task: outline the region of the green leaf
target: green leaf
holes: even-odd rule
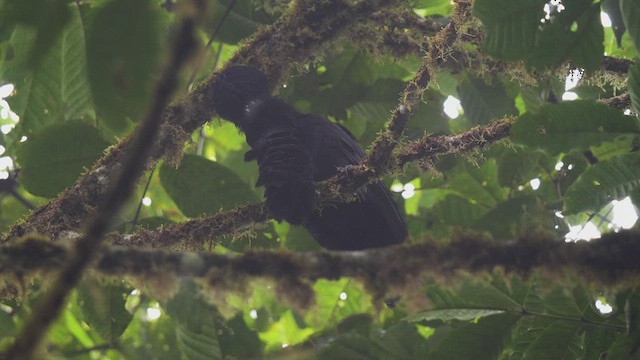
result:
[[[193,281],[183,281],[180,285],[180,290],[167,303],[165,307],[167,312],[179,325],[176,329],[177,343],[184,359],[204,360],[207,359],[224,359],[218,338],[218,334],[216,328],[216,318],[218,315],[216,309],[205,301],[200,288]]]
[[[635,0],[620,0],[620,7],[625,25],[629,34],[635,45],[635,49],[640,49],[640,4]]]
[[[640,114],[640,63],[636,63],[629,68],[627,84],[633,108],[637,114]]]
[[[35,40],[33,48],[27,61],[31,65],[37,66],[56,40],[55,40],[63,29],[70,18],[69,1],[63,0],[45,1],[47,0],[31,0],[27,1],[19,0],[9,0],[0,5],[3,9],[1,19],[3,24],[11,24],[15,22],[31,27],[35,30]]]
[[[514,100],[508,96],[503,86],[497,79],[493,79],[494,84],[488,85],[481,79],[468,74],[460,78],[458,89],[462,106],[466,117],[475,125],[487,124],[491,121],[506,115],[517,115],[518,111],[514,104]]]
[[[521,1],[501,0],[476,0],[473,7],[473,15],[480,19],[486,28],[486,33],[484,47],[489,54],[506,59],[520,59],[530,52],[535,43],[536,33],[541,20],[544,16],[543,7],[547,0],[525,0]]]
[[[259,357],[263,349],[263,345],[256,332],[250,329],[244,321],[242,314],[238,314],[228,321],[218,334],[219,343],[225,357],[234,357],[238,359],[242,359]]]
[[[476,323],[470,323],[458,328],[453,329],[449,333],[445,334],[443,339],[439,342],[429,358],[443,360],[460,360],[458,359],[490,360],[497,359],[502,351],[504,340],[509,336],[512,326],[521,316],[513,314],[499,314],[482,318]],[[438,337],[438,330],[434,336]]]
[[[29,137],[27,141],[21,144],[17,151],[17,159],[21,166],[20,181],[29,192],[35,195],[47,197],[53,197],[61,191],[73,184],[80,174],[100,157],[108,144],[97,130],[88,124],[76,121],[72,121],[64,123],[51,125],[41,129]]]
[[[162,9],[150,0],[141,0],[132,2],[127,0],[112,0],[96,8],[87,43],[87,52],[91,89],[94,95],[96,110],[109,128],[117,132],[121,132],[126,129],[127,123],[126,119],[137,120],[146,107],[152,84],[152,76],[158,65],[161,46],[161,36],[165,31],[161,28],[160,15]]]
[[[93,329],[97,331],[104,340],[110,343],[115,343],[125,330],[129,324],[133,316],[125,309],[126,298],[132,289],[122,283],[111,282],[107,281],[99,281],[95,279],[87,279],[78,287],[78,296],[77,301],[84,316],[84,321]]]
[[[515,187],[526,183],[535,177],[538,163],[543,154],[539,152],[532,152],[522,147],[506,148],[497,160],[498,170],[498,182],[500,186],[507,187]]]
[[[485,282],[473,281],[467,281],[458,292],[458,296],[468,304],[483,308],[488,308],[509,310],[520,309],[521,305],[508,293],[500,289],[493,284]]]
[[[85,33],[84,25],[77,6],[72,6],[70,13],[71,17],[66,27],[57,35],[37,66],[33,68],[28,65],[28,58],[36,40],[34,30],[23,26],[16,27],[11,37],[10,42],[14,56],[3,63],[2,78],[15,84],[16,88],[15,95],[11,98],[13,110],[21,117],[18,127],[19,134],[28,134],[50,124],[66,120],[93,117],[92,98],[87,76]]]
[[[568,152],[573,149],[585,150],[590,146],[598,145],[606,141],[612,141],[619,136],[640,133],[640,128],[636,119],[626,116],[621,112],[610,108],[604,105],[586,101],[574,101],[544,106],[536,114],[528,113],[523,114],[513,126],[511,132],[511,138],[514,142],[528,146],[543,149],[553,154]]]
[[[226,17],[215,38],[217,40],[226,44],[235,44],[254,33],[260,25],[271,23],[270,17],[264,12],[256,8],[256,5],[250,0],[241,0],[235,2]],[[229,0],[220,0],[212,2],[207,8],[208,14],[206,21],[207,27],[211,30],[206,30],[209,32],[218,27],[224,16],[231,1]]]
[[[160,179],[164,188],[185,215],[191,217],[196,217],[206,213],[211,214],[223,209],[230,209],[239,204],[257,200],[256,196],[249,186],[245,183],[233,172],[221,164],[193,155],[186,155],[183,159],[179,168],[175,169],[164,163],[160,170]]]
[[[400,359],[425,359],[428,355],[428,348],[425,340],[418,332],[415,325],[404,321],[393,325],[381,332],[374,340],[379,346],[390,354],[391,358]]]
[[[547,66],[558,66],[566,61],[570,61],[573,66],[582,68],[589,72],[597,70],[602,62],[604,49],[604,34],[600,19],[600,3],[591,4],[587,1],[579,0],[563,1],[566,10],[554,15],[556,19],[542,25],[542,31],[538,34],[536,45],[526,61],[530,65],[540,68]]]
[[[503,239],[512,239],[517,235],[517,231],[522,225],[521,220],[523,216],[529,215],[527,209],[535,204],[535,198],[531,196],[522,196],[512,198],[497,204],[494,208],[487,212],[474,223],[475,228],[489,231],[495,237]]]
[[[591,71],[596,70],[602,59],[604,33],[599,19],[600,5],[580,0],[568,0],[563,2],[564,11],[553,10],[545,20],[544,6],[547,0],[510,1],[506,0],[479,0],[474,3],[473,14],[482,21],[486,28],[484,47],[489,54],[508,60],[522,59],[534,67],[557,66],[568,59],[575,66]]]
[[[580,353],[578,333],[580,329],[580,325],[573,322],[559,320],[554,322],[540,333],[523,354],[523,359],[529,360],[558,359],[574,359],[579,358]]]
[[[439,320],[445,322],[453,320],[468,321],[477,319],[492,315],[501,314],[505,312],[504,310],[494,309],[464,308],[450,308],[448,309],[439,309],[420,312],[408,318],[408,320],[414,322]]]
[[[587,169],[569,188],[564,197],[564,210],[565,214],[575,214],[582,211],[597,211],[609,202],[613,200],[618,200],[627,196],[640,185],[640,154],[634,153],[612,158],[600,162]]]
[[[448,225],[469,226],[482,216],[488,210],[481,206],[471,202],[466,198],[455,195],[448,195],[444,200],[440,201],[434,205],[433,210],[434,214],[443,222]]]

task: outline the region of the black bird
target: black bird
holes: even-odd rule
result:
[[[354,138],[346,129],[318,115],[300,113],[284,101],[269,94],[266,76],[257,69],[247,66],[234,66],[224,71],[217,77],[213,88],[214,106],[220,116],[232,122],[245,134],[247,142],[252,149],[245,154],[245,161],[257,160],[259,167],[257,186],[264,186],[267,205],[278,221],[285,220],[294,225],[303,225],[321,246],[330,250],[358,250],[381,247],[401,243],[407,236],[407,229],[388,188],[380,181],[375,181],[357,192],[358,200],[315,211],[316,197],[314,182],[328,179],[337,173],[337,168],[359,163],[365,154]]]

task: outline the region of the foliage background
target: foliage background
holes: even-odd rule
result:
[[[210,0],[197,30],[201,49],[182,72],[176,103],[201,92],[218,69],[240,59],[266,70],[281,97],[303,112],[320,113],[347,127],[367,148],[388,123],[406,85],[425,63],[432,78],[410,118],[395,157],[426,136],[453,136],[506,119],[513,122],[509,139],[457,154],[443,152],[399,169],[387,164],[381,170],[405,213],[413,246],[436,243],[441,251],[469,242],[499,247],[516,243],[538,248],[563,245],[569,225],[615,233],[600,251],[612,249],[618,233],[637,243],[635,233],[614,222],[614,200],[640,204],[640,160],[639,150],[640,68],[634,63],[640,38],[640,7],[636,1],[513,1],[503,0],[445,1],[347,2]],[[592,263],[602,276],[573,265],[528,264],[525,253],[513,252],[514,265],[479,271],[464,261],[452,260],[448,271],[429,271],[430,263],[415,268],[415,276],[396,283],[392,277],[371,280],[356,272],[333,273],[326,279],[283,282],[261,273],[222,274],[223,280],[172,272],[154,271],[143,262],[109,278],[100,274],[104,268],[87,272],[45,340],[41,353],[54,358],[246,358],[513,359],[622,359],[640,355],[640,302],[637,287],[637,267],[620,270],[607,263]],[[83,1],[3,0],[0,24],[0,80],[15,87],[0,105],[2,164],[0,227],[6,232],[0,267],[5,288],[0,309],[0,349],[8,348],[50,282],[50,272],[61,265],[48,262],[47,240],[16,238],[42,210],[26,218],[31,208],[45,209],[66,196],[65,190],[90,173],[91,166],[107,152],[112,154],[142,119],[180,20],[180,3],[154,1],[96,0]],[[119,214],[109,242],[127,244],[119,234],[163,234],[171,239],[143,245],[184,255],[187,268],[198,266],[200,254],[210,252],[229,257],[252,250],[271,249],[280,254],[312,258],[304,252],[321,250],[303,229],[276,222],[240,221],[242,214],[224,212],[262,198],[262,190],[255,187],[257,165],[242,161],[248,146],[233,125],[214,118],[177,145],[184,152],[178,168],[174,152],[149,170],[126,207]],[[64,214],[34,228],[51,239],[55,250],[76,238],[94,205],[63,202]],[[195,223],[206,228],[209,216],[223,212],[240,223],[230,231],[193,233],[186,238],[169,225]],[[585,70],[579,84],[570,90],[578,100],[566,101],[565,77],[574,68]],[[451,120],[442,110],[449,95],[461,100],[463,114]],[[258,43],[271,29],[287,30],[271,41],[311,38],[311,43]],[[337,21],[336,34],[322,35],[344,14],[333,9],[357,9],[357,17]],[[371,252],[373,269],[393,268],[397,263]],[[283,58],[279,45],[300,50],[299,58]],[[600,11],[606,11],[614,27],[602,27]],[[611,305],[612,312],[604,314],[595,303]],[[313,301],[303,299],[308,286],[313,290]],[[95,188],[83,189],[91,198]]]

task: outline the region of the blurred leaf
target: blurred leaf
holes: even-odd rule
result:
[[[590,146],[597,145],[605,141],[611,141],[620,136],[630,134],[636,134],[640,132],[640,128],[636,119],[625,115],[621,112],[610,108],[604,105],[586,101],[573,101],[543,106],[537,114],[526,113],[520,117],[511,130],[511,138],[514,142],[529,146],[546,150],[553,154],[578,149],[585,150]]]
[[[51,1],[41,0],[8,0],[0,5],[2,9],[2,23],[6,24],[17,23],[28,26],[34,30],[35,34],[34,44],[29,57],[25,60],[32,66],[37,66],[53,44],[55,40],[70,19],[69,0],[55,0]]]
[[[389,353],[391,358],[400,359],[424,359],[428,357],[428,348],[425,340],[418,332],[415,325],[404,321],[393,325],[381,332],[373,339],[378,345]]]
[[[255,8],[255,4],[249,0],[240,0],[235,2],[219,30],[215,39],[226,44],[235,44],[254,33],[260,25],[271,23],[270,17],[264,12]],[[208,13],[206,23],[208,28],[207,33],[212,33],[219,25],[232,0],[218,0],[213,2],[207,8]]]
[[[636,113],[640,115],[640,63],[636,63],[629,68],[627,84],[633,108]]]
[[[218,338],[218,334],[216,328],[216,320],[217,312],[213,306],[207,303],[204,299],[200,288],[191,281],[182,281],[180,285],[180,290],[167,303],[165,307],[168,314],[179,324],[176,329],[177,343],[184,359],[224,359]]]
[[[619,200],[629,195],[632,190],[640,186],[640,154],[632,153],[601,161],[587,169],[569,188],[564,197],[564,210],[566,214],[573,214],[583,211],[597,211],[609,202],[613,200]]]
[[[580,325],[573,322],[559,320],[554,322],[542,331],[530,345],[524,353],[523,358],[528,360],[541,359],[574,359],[579,358],[580,350],[578,332],[580,329]]]
[[[498,182],[500,186],[507,187],[515,187],[526,183],[536,176],[537,164],[543,154],[539,152],[535,152],[528,151],[524,148],[520,147],[515,147],[512,149],[508,148],[504,150],[497,160],[498,172]]]
[[[439,219],[441,221],[448,225],[469,226],[479,219],[483,214],[487,212],[487,209],[477,204],[472,203],[466,198],[456,195],[448,195],[445,199],[438,202],[433,206],[433,211]]]
[[[66,27],[56,34],[47,52],[42,54],[37,66],[33,67],[28,66],[29,57],[37,40],[34,29],[23,26],[16,27],[11,37],[10,42],[14,56],[3,63],[1,78],[14,83],[16,88],[15,94],[12,98],[12,108],[21,118],[14,136],[28,134],[50,124],[66,120],[93,117],[92,98],[87,77],[85,33],[84,24],[77,6],[71,6],[69,22]]]
[[[238,314],[227,322],[226,322],[224,327],[218,331],[219,342],[225,356],[225,358],[230,357],[234,357],[239,359],[257,357],[262,353],[263,345],[255,332],[249,328],[243,319],[242,314]]]
[[[47,197],[53,197],[61,191],[74,183],[77,178],[85,169],[90,167],[102,154],[108,144],[94,127],[78,121],[71,121],[64,123],[51,125],[41,129],[29,137],[28,141],[21,143],[17,151],[17,159],[21,166],[19,180],[28,191],[35,195]]]
[[[522,228],[521,219],[525,214],[529,215],[526,209],[535,203],[535,198],[531,196],[518,196],[499,203],[492,209],[485,213],[475,223],[475,228],[489,231],[493,236],[499,239],[506,239],[510,240],[518,236],[517,229]]]
[[[84,280],[78,289],[78,304],[81,309],[84,316],[84,320],[91,328],[96,330],[105,341],[109,343],[115,343],[125,330],[133,317],[125,308],[126,297],[131,292],[132,288],[121,283],[105,281],[100,281],[90,278]]]
[[[470,323],[452,330],[436,345],[429,358],[444,360],[472,359],[479,360],[485,359],[490,360],[497,359],[502,350],[504,340],[509,336],[512,326],[521,316],[513,314],[499,314],[481,318],[475,323]]]
[[[248,185],[241,180],[236,174],[222,165],[194,155],[185,155],[179,168],[175,169],[164,163],[160,169],[160,177],[162,185],[184,214],[190,217],[195,217],[205,214],[211,214],[223,209],[230,209],[237,205],[256,200],[256,196]]]
[[[160,14],[161,9],[149,0],[130,1],[126,0],[114,0],[103,3],[94,10],[93,19],[87,40],[87,54],[90,83],[99,117],[104,120],[106,125],[116,133],[126,130],[127,118],[136,121],[146,108],[154,74],[160,59],[162,28]]]
[[[620,0],[602,0],[602,7],[604,11],[608,16],[611,22],[612,29],[615,35],[618,47],[621,47],[622,37],[626,29],[625,24],[624,26],[623,18],[620,7]]]
[[[635,45],[635,49],[640,49],[640,5],[637,1],[633,0],[620,0],[620,7],[622,14],[623,20],[629,34]]]
[[[460,100],[466,116],[474,125],[479,125],[486,124],[505,115],[517,115],[518,111],[515,106],[513,99],[507,96],[505,89],[497,79],[493,79],[494,84],[488,85],[481,79],[477,78],[469,74],[467,74],[459,79],[458,92],[460,96]]]

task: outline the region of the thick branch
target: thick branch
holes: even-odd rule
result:
[[[390,287],[400,287],[410,280],[422,275],[452,276],[459,272],[490,271],[496,267],[527,276],[534,270],[545,270],[550,274],[557,274],[567,270],[589,281],[599,281],[608,286],[627,280],[637,281],[640,270],[637,255],[640,251],[640,240],[636,231],[607,234],[602,239],[575,243],[554,240],[522,239],[516,242],[500,243],[479,238],[467,237],[457,239],[446,245],[426,243],[355,252],[323,252],[291,253],[279,251],[256,251],[237,256],[188,252],[168,252],[156,250],[137,250],[121,247],[105,248],[96,268],[101,274],[139,277],[160,276],[168,280],[174,276],[203,279],[212,286],[239,288],[246,286],[246,280],[256,277],[270,278],[281,284],[282,291],[310,290],[308,282],[320,279],[337,279],[344,276],[360,278],[381,295]],[[0,273],[7,274],[54,270],[66,261],[68,254],[63,246],[40,240],[28,240],[21,243],[0,249]],[[39,262],[32,262],[34,254],[38,254]]]

